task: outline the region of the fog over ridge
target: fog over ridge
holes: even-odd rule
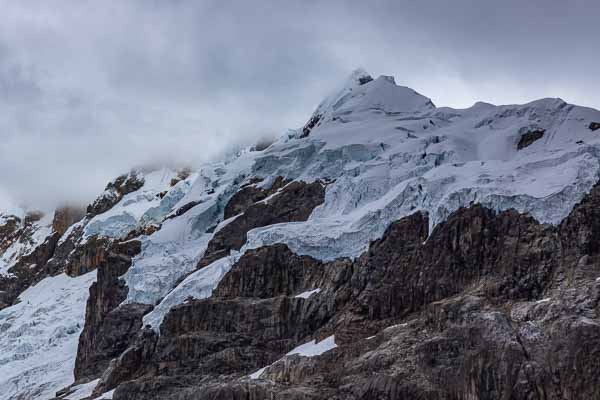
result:
[[[94,1],[14,2],[0,0],[0,155],[0,209],[16,203],[49,209],[64,201],[88,203],[110,179],[136,165],[163,163],[197,165],[233,148],[301,126],[319,102],[356,67],[363,67],[373,75],[394,75],[398,84],[410,87],[431,98],[437,106],[467,107],[480,100],[497,104],[522,103],[544,97],[560,97],[571,103],[600,108],[600,55],[595,50],[600,32],[600,2],[587,0],[564,3],[535,0],[523,3],[513,0],[498,3],[462,0],[451,2],[374,1],[240,2],[226,4],[216,1],[140,1],[106,2]]]

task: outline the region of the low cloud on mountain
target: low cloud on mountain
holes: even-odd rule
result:
[[[439,106],[467,107],[478,99],[498,103],[519,103],[543,97],[561,97],[570,102],[600,108],[600,94],[590,88],[600,87],[600,77],[596,72],[600,56],[594,51],[600,28],[597,22],[600,6],[597,1],[550,2],[538,0],[527,2],[410,2],[386,1],[364,2],[239,2],[235,4],[178,0],[166,2],[152,1],[106,2],[77,1],[39,2],[3,2],[0,29],[0,138],[0,208],[16,202],[36,207],[50,207],[65,200],[87,202],[115,175],[135,165],[161,162],[195,164],[216,156],[238,144],[251,143],[263,136],[273,136],[302,124],[334,83],[360,65],[373,74],[394,74],[399,84],[409,86],[431,98]]]

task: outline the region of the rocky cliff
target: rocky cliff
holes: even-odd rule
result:
[[[113,399],[207,399],[288,398],[391,399],[396,398],[567,399],[598,398],[597,360],[600,353],[600,289],[599,236],[594,234],[599,222],[600,186],[594,188],[558,227],[546,226],[513,210],[498,213],[478,205],[457,210],[428,236],[428,217],[419,212],[393,223],[358,260],[341,259],[324,263],[307,256],[299,256],[284,245],[267,246],[245,252],[220,282],[209,299],[188,301],[171,309],[160,326],[160,335],[149,329],[139,332],[136,342],[117,359],[100,380],[98,393],[117,387]],[[285,355],[297,346],[334,335],[336,347],[318,356]]]

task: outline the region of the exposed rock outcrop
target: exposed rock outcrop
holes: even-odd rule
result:
[[[103,258],[97,266],[98,270],[97,282],[93,283],[91,287],[86,309],[86,319],[84,329],[80,337],[74,373],[76,381],[88,381],[99,377],[106,369],[112,359],[121,355],[141,328],[141,323],[142,316],[151,310],[153,306],[138,304],[127,304],[119,306],[127,297],[127,288],[119,278],[130,268],[132,257],[141,251],[140,241],[131,240],[126,242],[112,244]]]
[[[323,203],[325,194],[324,185],[320,182],[307,183],[299,181],[293,181],[267,200],[261,201],[248,205],[253,199],[262,197],[264,193],[255,190],[250,186],[242,189],[243,194],[234,197],[226,208],[227,215],[244,210],[238,217],[234,219],[217,232],[208,244],[205,254],[199,264],[200,268],[212,262],[229,254],[230,250],[239,250],[247,240],[247,232],[252,229],[278,223],[307,220],[314,208]],[[283,186],[284,180],[277,180]]]
[[[85,209],[74,206],[64,206],[57,209],[54,214],[52,225],[53,231],[59,234],[61,237],[71,225],[80,220],[85,216]]]
[[[3,253],[11,242],[11,238],[17,230],[19,226],[20,220],[17,216],[8,216],[3,219],[2,224],[0,224],[0,249]]]
[[[589,126],[589,129],[593,131],[600,129],[600,122],[591,122]]]
[[[321,120],[323,115],[319,114],[314,114],[310,119],[305,125],[302,129],[302,134],[299,138],[304,138],[310,135],[311,130],[316,127]]]
[[[293,253],[286,245],[278,244],[257,249],[246,252],[223,279],[216,288],[213,295],[220,298],[271,298],[279,296],[291,296],[316,287],[321,288],[328,286],[335,290],[340,283],[348,280],[352,272],[350,260],[341,260],[336,263],[326,264],[307,256],[299,256]]]
[[[172,214],[171,214],[165,218],[167,219],[171,219],[180,216],[184,214],[188,211],[190,210],[197,205],[201,203],[200,201],[192,201],[190,202],[185,204],[179,208]]]
[[[122,197],[141,188],[144,184],[144,179],[137,174],[135,170],[128,174],[120,176],[113,181],[107,184],[104,193],[100,196],[91,204],[87,208],[87,214],[91,216],[97,215],[107,211],[120,201]]]
[[[545,132],[545,129],[537,129],[533,130],[527,131],[521,135],[519,141],[517,144],[517,149],[520,150],[531,145],[536,141],[542,138]]]
[[[231,197],[224,209],[224,219],[228,219],[246,211],[249,207],[275,193],[290,182],[279,175],[272,184],[270,188],[266,189],[260,188],[253,184],[247,185],[243,187]]]

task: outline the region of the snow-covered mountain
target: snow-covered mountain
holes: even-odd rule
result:
[[[493,105],[479,102],[467,109],[437,108],[429,98],[395,83],[394,77],[384,76],[374,79],[360,69],[319,105],[304,127],[286,133],[265,149],[243,151],[224,160],[203,165],[196,170],[182,169],[135,170],[112,181],[80,219],[69,218],[68,227],[57,229],[52,216],[0,215],[0,362],[0,399],[48,399],[77,380],[76,384],[58,394],[65,399],[101,398],[116,398],[131,399],[135,389],[120,389],[126,381],[159,374],[170,363],[154,355],[158,370],[135,371],[127,357],[140,349],[143,334],[166,338],[173,333],[172,314],[193,299],[225,296],[228,291],[219,285],[236,278],[234,272],[250,255],[285,244],[292,254],[321,264],[356,262],[398,221],[420,212],[427,216],[428,235],[462,208],[480,205],[498,214],[511,208],[557,229],[600,179],[600,111],[546,98],[522,105]],[[265,369],[293,356],[293,349],[318,331],[316,326],[295,338],[294,347],[282,342],[279,354],[258,355],[257,363]],[[301,302],[324,296],[327,290],[308,286],[302,293],[287,294]],[[333,335],[327,335],[326,347],[312,341],[316,347],[301,357],[318,357],[337,346]],[[149,383],[156,390],[145,398],[171,398]],[[600,324],[597,314],[585,316],[594,324]],[[231,338],[230,351],[243,345]],[[122,273],[110,272],[116,264]],[[271,287],[266,276],[261,284]],[[183,344],[172,342],[172,349]]]

